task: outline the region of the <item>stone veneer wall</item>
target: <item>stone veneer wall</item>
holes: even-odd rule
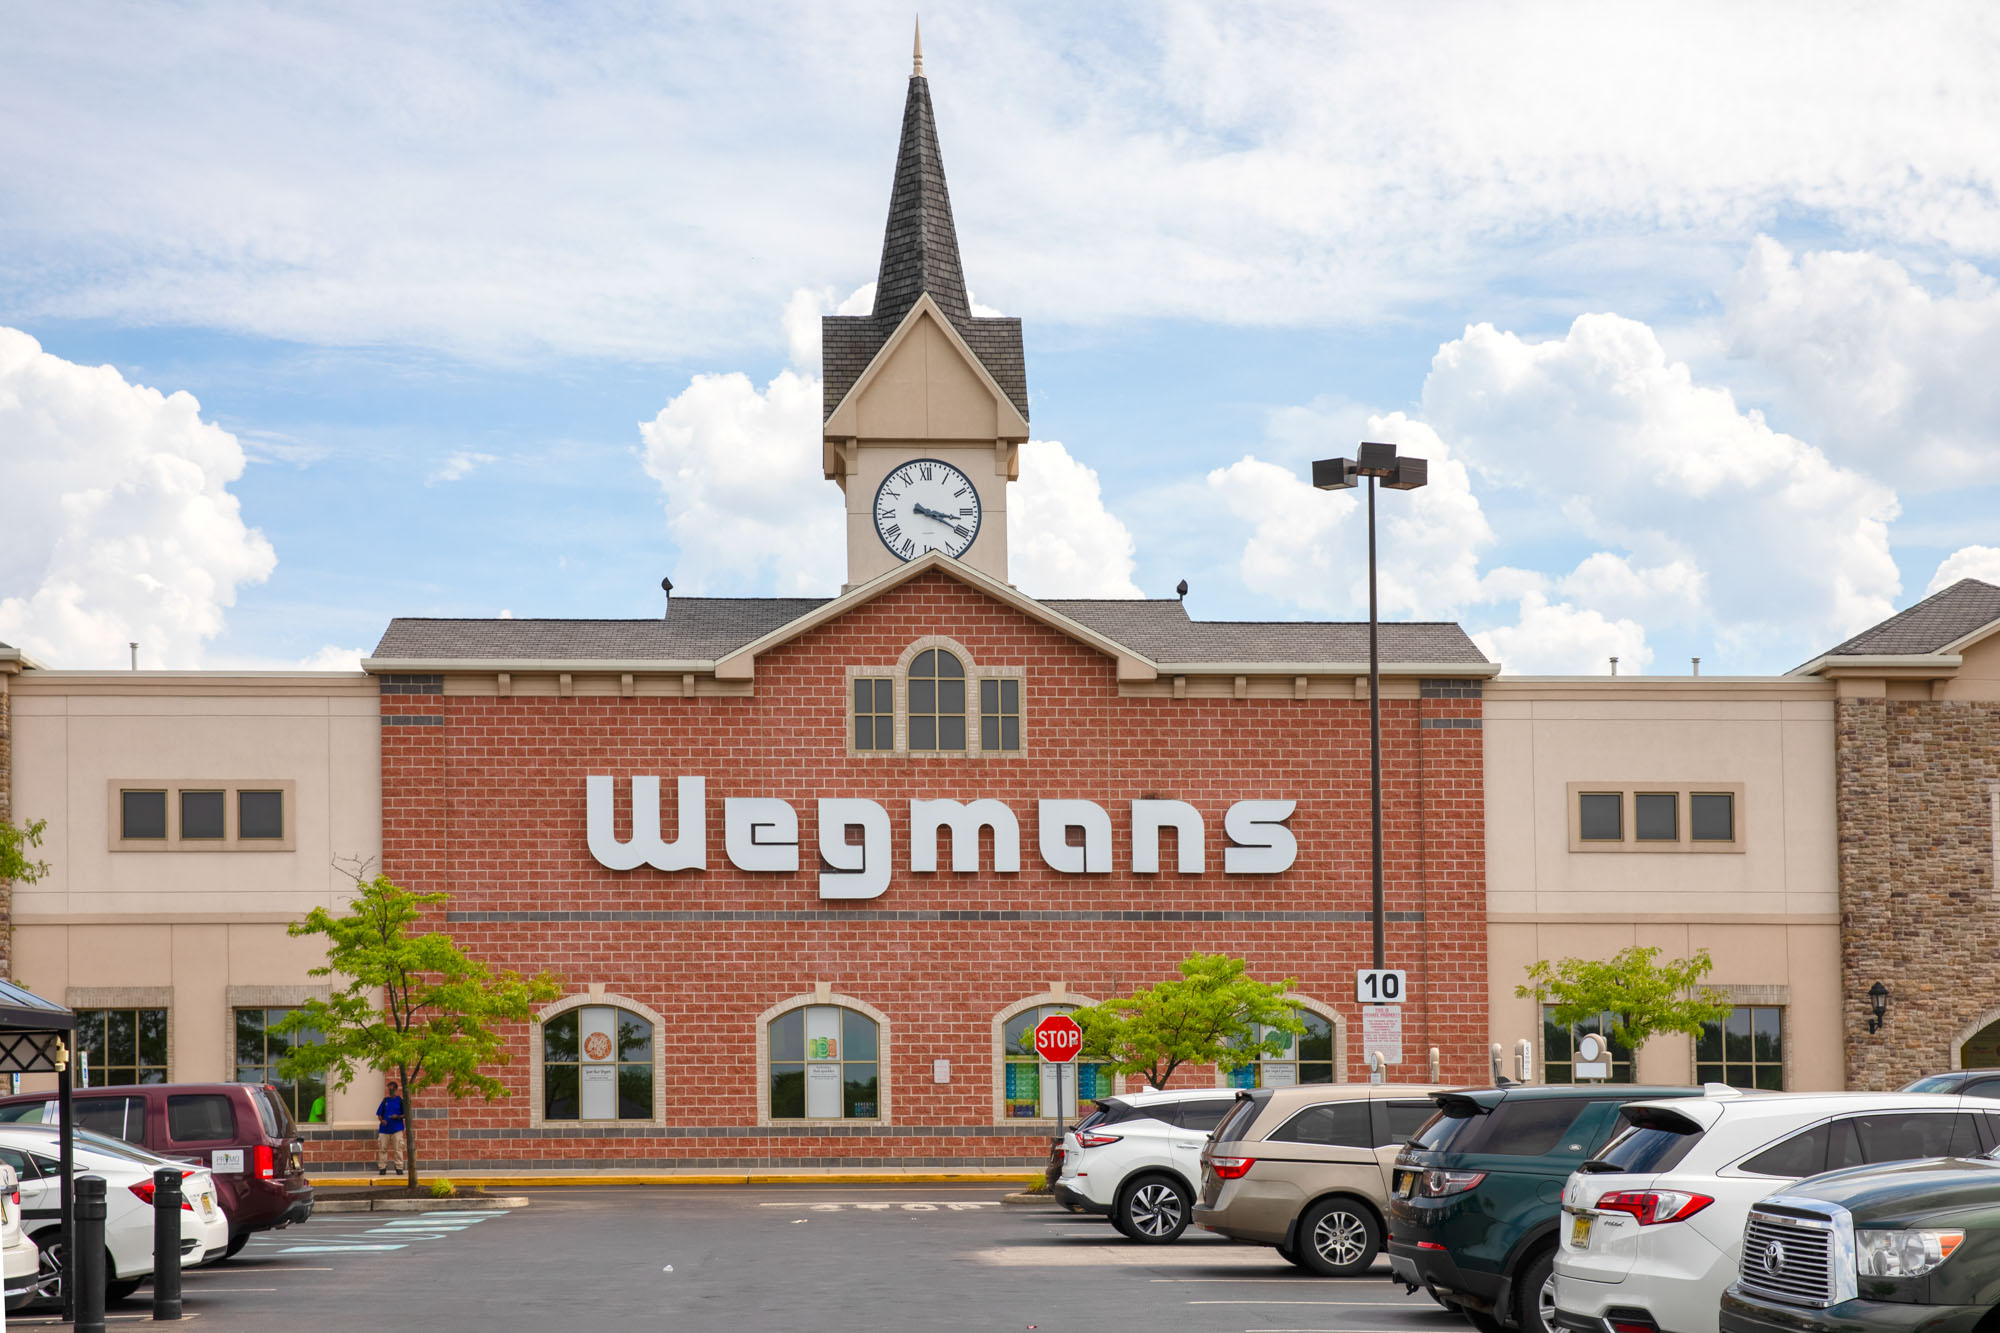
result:
[[[1948,1070],[1965,1028],[2000,1009],[2000,896],[1996,896],[1991,783],[2000,779],[2000,703],[1964,701],[1926,702],[1851,697],[1837,703],[1837,788],[1847,1082],[1854,1090],[1888,1090],[1925,1074]],[[1883,1030],[1870,1035],[1868,989],[1878,979],[1892,992]]]
[[[11,800],[11,696],[8,673],[0,671],[0,822],[13,819]],[[0,880],[0,977],[12,977],[11,959],[13,937],[12,924],[12,881]]]

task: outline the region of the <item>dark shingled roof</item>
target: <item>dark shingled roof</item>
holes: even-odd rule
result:
[[[479,619],[394,619],[371,656],[382,661],[713,661],[815,610],[828,599],[675,597],[665,620]],[[1359,663],[1367,657],[1366,624],[1295,622],[1203,622],[1190,620],[1178,600],[1050,600],[1045,606],[1156,662]],[[1487,661],[1457,625],[1448,623],[1382,624],[1382,660],[1394,663],[1482,664]]]
[[[1966,635],[2000,619],[2000,587],[1975,579],[1965,578],[1827,651],[1826,655],[1918,655],[1935,653]]]
[[[872,315],[866,316],[827,316],[822,319],[824,418],[831,414],[918,299],[927,292],[1025,420],[1028,410],[1020,320],[1011,318],[977,318],[971,313],[926,79],[919,75],[910,79]]]

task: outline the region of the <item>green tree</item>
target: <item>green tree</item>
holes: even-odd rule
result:
[[[511,971],[495,974],[441,932],[410,933],[424,909],[448,902],[448,894],[407,891],[380,873],[363,879],[364,866],[355,873],[358,895],[338,916],[320,907],[287,928],[291,936],[321,935],[327,937],[327,965],[311,969],[311,975],[349,978],[327,1001],[310,1000],[275,1026],[274,1031],[297,1034],[311,1029],[323,1035],[324,1043],[297,1043],[280,1059],[279,1074],[286,1078],[333,1073],[335,1086],[346,1087],[360,1066],[397,1075],[405,1104],[407,1184],[414,1192],[418,1179],[417,1097],[437,1086],[456,1099],[479,1093],[489,1102],[507,1094],[504,1084],[488,1070],[510,1062],[496,1024],[526,1021],[533,1005],[554,999],[562,992],[559,980],[546,972],[525,978]]]
[[[29,859],[29,850],[40,847],[46,826],[46,820],[31,821],[24,828],[4,819],[0,819],[0,882],[32,883],[47,875],[49,868],[46,862]]]
[[[1179,964],[1179,978],[1135,990],[1131,995],[1075,1010],[1071,1015],[1083,1031],[1080,1059],[1104,1063],[1118,1073],[1143,1075],[1153,1087],[1164,1089],[1179,1066],[1212,1064],[1227,1071],[1255,1061],[1262,1054],[1281,1054],[1305,1026],[1288,994],[1298,985],[1294,977],[1270,984],[1249,977],[1244,959],[1193,952]],[[1260,1038],[1259,1025],[1272,1031]]]
[[[1621,951],[1608,961],[1566,958],[1553,965],[1542,959],[1527,968],[1528,983],[1516,986],[1516,995],[1550,1007],[1550,1017],[1564,1028],[1606,1012],[1613,1018],[1609,1035],[1636,1052],[1649,1038],[1666,1031],[1698,1036],[1704,1024],[1725,1020],[1734,1008],[1723,991],[1699,984],[1714,966],[1705,948],[1690,958],[1658,963],[1659,948],[1632,946]]]

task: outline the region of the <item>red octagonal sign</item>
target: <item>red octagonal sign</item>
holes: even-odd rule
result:
[[[1068,1016],[1059,1014],[1044,1018],[1035,1028],[1035,1049],[1043,1060],[1058,1063],[1073,1062],[1080,1050],[1082,1035],[1079,1025]]]

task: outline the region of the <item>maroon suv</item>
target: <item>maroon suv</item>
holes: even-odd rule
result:
[[[310,1217],[314,1193],[305,1172],[303,1150],[289,1112],[273,1088],[249,1082],[131,1085],[77,1090],[73,1095],[78,1125],[171,1157],[196,1159],[211,1169],[231,1228],[227,1256],[235,1256],[255,1231],[285,1227]],[[56,1123],[58,1099],[46,1093],[0,1097],[0,1122]]]

